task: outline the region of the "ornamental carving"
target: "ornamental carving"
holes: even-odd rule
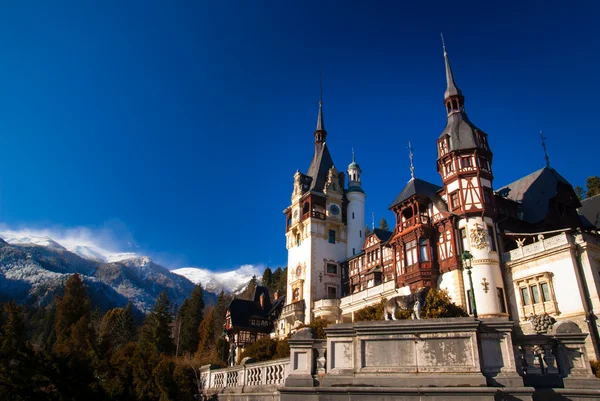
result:
[[[487,234],[486,230],[478,225],[470,230],[470,241],[472,246],[477,249],[480,250],[487,246]]]

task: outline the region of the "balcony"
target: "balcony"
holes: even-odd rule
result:
[[[339,307],[340,303],[340,299],[324,299],[313,302],[313,312],[315,317],[320,317],[325,318],[331,321],[335,321],[339,320],[340,314],[340,309]]]
[[[524,246],[518,248],[502,254],[502,258],[504,262],[514,261],[533,255],[544,252],[547,250],[566,245],[569,243],[566,232],[561,234]]]
[[[281,318],[284,318],[293,324],[297,320],[303,321],[305,313],[305,300],[300,300],[291,304],[285,305],[281,313]]]
[[[418,224],[423,224],[430,225],[430,219],[428,216],[424,215],[420,215],[415,218],[414,217],[407,220],[402,223],[402,230],[404,230],[410,227],[414,226]]]
[[[314,209],[311,214],[313,218],[316,218],[321,220],[325,220],[326,218],[326,214],[318,211],[314,211]]]

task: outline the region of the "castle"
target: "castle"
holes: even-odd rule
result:
[[[322,102],[320,102],[314,140],[314,154],[306,174],[295,172],[290,206],[284,209],[286,246],[288,250],[288,272],[285,304],[273,324],[273,336],[284,337],[301,324],[307,324],[319,317],[335,322],[352,322],[356,311],[397,295],[406,295],[421,287],[432,287],[447,290],[453,301],[471,314],[481,318],[494,317],[517,321],[522,334],[546,331],[552,323],[564,319],[575,321],[588,336],[586,344],[590,359],[600,359],[600,343],[594,310],[600,310],[600,241],[598,217],[600,196],[580,202],[569,183],[547,163],[545,167],[497,190],[493,187],[492,150],[488,145],[487,134],[470,120],[465,110],[465,98],[455,81],[448,54],[444,45],[444,55],[447,86],[444,95],[447,124],[437,139],[437,170],[441,178],[441,186],[413,176],[389,206],[396,219],[393,231],[375,230],[365,233],[365,192],[362,187],[360,165],[353,159],[345,173],[337,170],[328,149]]]

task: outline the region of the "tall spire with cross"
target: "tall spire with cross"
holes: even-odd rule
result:
[[[322,107],[323,101],[322,93],[323,95],[323,80],[322,71],[321,69],[320,76],[320,87],[319,106],[318,119],[317,124],[316,131],[320,131],[325,132],[324,120],[323,116],[323,112]],[[324,142],[324,137],[323,140]]]
[[[413,179],[415,178],[413,160],[413,153],[412,151],[413,149],[411,145],[411,143],[409,140],[408,147],[409,151],[410,167],[411,175],[411,179]]]
[[[444,95],[444,98],[447,99],[452,96],[462,96],[462,91],[456,86],[448,55],[445,44],[443,34],[441,36],[443,47],[445,62],[447,88]]]
[[[542,142],[542,146],[543,148],[547,167],[550,167],[549,157],[547,152],[546,143],[545,141],[547,138],[543,136],[543,134],[541,130],[540,131],[540,138]]]

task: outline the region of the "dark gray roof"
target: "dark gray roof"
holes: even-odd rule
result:
[[[437,192],[441,189],[441,187],[418,178],[413,178],[408,182],[404,188],[391,204],[389,208],[390,209],[413,196],[418,195],[432,200],[438,209],[446,211],[447,208],[444,202]]]
[[[228,307],[231,318],[232,326],[245,327],[250,326],[249,319],[254,317],[263,319],[268,317],[268,313],[272,308],[270,301],[268,288],[261,286],[256,286],[254,294],[253,300],[246,300],[237,298],[232,300]],[[264,294],[264,310],[260,306],[260,296]]]
[[[391,237],[392,233],[391,231],[383,230],[378,228],[374,228],[376,229],[373,229],[372,234],[376,236],[381,242],[385,242]]]
[[[316,143],[313,158],[306,174],[312,178],[309,190],[314,190],[319,192],[323,192],[328,176],[329,169],[334,166],[331,156],[325,143]]]
[[[319,102],[319,106],[318,119],[316,129],[316,131],[325,131],[324,121],[323,114],[322,106],[322,102]]]
[[[447,122],[446,126],[440,135],[439,139],[447,135],[449,136],[449,151],[478,148],[477,138],[476,140],[475,131],[482,131],[472,123],[468,118],[465,112],[455,112],[448,116]]]
[[[450,64],[449,57],[444,47],[445,68],[446,72],[447,88],[445,92],[444,97],[446,99],[451,96],[462,95],[461,90],[456,86]]]
[[[577,209],[583,224],[585,228],[593,228],[600,229],[600,194],[592,197],[581,200],[581,207]]]
[[[495,192],[500,196],[520,203],[520,210],[522,213],[522,220],[532,223],[536,223],[542,221],[548,213],[549,201],[557,195],[558,187],[559,182],[570,186],[568,181],[552,168],[545,167],[499,189]]]

